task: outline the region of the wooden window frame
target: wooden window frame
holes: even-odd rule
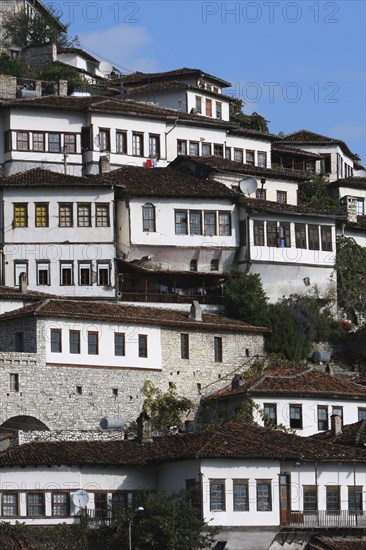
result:
[[[28,131],[18,130],[20,131],[16,131],[16,150],[19,151],[30,151],[30,132]],[[23,137],[26,139],[21,139],[21,137]],[[25,146],[22,145],[25,144]]]
[[[99,127],[99,151],[102,152],[109,152],[112,150],[111,149],[110,128]]]
[[[51,353],[62,353],[62,330],[60,329],[52,329],[51,327],[50,334],[50,349]],[[53,336],[57,334],[58,335],[58,339],[57,340],[53,340]],[[56,344],[57,345],[57,349],[53,349],[53,348]]]
[[[110,205],[107,203],[95,203],[95,226],[98,227],[110,227]]]
[[[9,391],[12,393],[19,393],[19,374],[17,373],[9,373]]]
[[[226,509],[226,498],[225,479],[210,479],[209,482],[210,496],[209,494],[210,502],[210,512],[224,512]],[[214,489],[215,485],[217,487],[214,494]]]
[[[255,166],[255,150],[246,150],[245,163],[246,164],[251,166]]]
[[[69,353],[72,354],[80,354],[81,352],[81,339],[80,330],[69,330]],[[75,342],[72,341],[72,336],[77,336],[77,338]],[[72,351],[73,346],[77,346],[74,348],[78,351]]]
[[[321,239],[321,250],[323,251],[332,252],[333,248],[332,237],[332,227],[330,226],[321,225],[320,227]]]
[[[190,235],[202,235],[202,211],[198,210],[190,210],[189,213],[189,231]],[[193,220],[197,215],[197,221]]]
[[[67,154],[76,154],[77,152],[77,133],[64,133],[64,152]]]
[[[224,158],[224,146],[223,144],[215,143],[213,145],[213,156],[220,158]]]
[[[1,515],[2,517],[11,518],[19,517],[19,501],[20,493],[15,491],[1,491]],[[11,496],[15,496],[15,503],[4,503],[4,496]],[[15,509],[15,513],[5,513],[4,510],[5,507]]]
[[[28,203],[13,203],[13,227],[16,228],[27,228],[28,226]],[[18,214],[17,210],[19,210]],[[21,221],[21,223],[18,222]]]
[[[199,148],[199,143],[198,141],[190,140],[189,143],[189,156],[198,157],[200,153]],[[190,147],[194,147],[196,151],[197,152],[193,152]]]
[[[303,414],[302,405],[300,404],[295,404],[291,403],[290,405],[289,403],[289,425],[291,429],[302,430],[303,428]],[[298,418],[291,416],[291,412],[295,410],[299,410],[300,412],[300,418]]]
[[[329,514],[339,514],[341,510],[341,485],[326,485],[326,513]],[[335,496],[334,500],[332,496],[332,492]]]
[[[271,480],[267,480],[257,479],[256,482],[256,508],[257,512],[271,512],[273,507],[272,502],[272,484]],[[266,494],[261,495],[259,490],[260,486],[267,486],[268,490]],[[260,506],[260,502],[263,502],[264,506]]]
[[[282,204],[287,204],[287,191],[277,190],[277,203]]]
[[[186,156],[188,153],[187,140],[179,140],[178,138],[177,143],[177,156],[182,155],[182,156]],[[182,149],[182,146],[185,151],[183,153]]]
[[[49,203],[46,203],[43,202],[39,203],[35,203],[35,227],[38,228],[42,228],[49,227]]]
[[[50,269],[50,261],[44,261],[38,260],[40,261],[36,261],[36,280],[37,286],[50,286],[51,284]],[[41,277],[41,272],[47,274],[46,281],[45,283],[43,280],[43,273]],[[47,269],[41,269],[41,266],[46,267],[47,265]]]
[[[272,422],[273,423],[277,425],[277,403],[273,403],[267,402],[263,404],[263,409],[264,413],[268,418],[269,419],[264,419],[264,426],[267,427],[267,426],[271,427]],[[274,411],[274,418],[271,414],[267,412],[267,410]]]
[[[60,227],[65,228],[69,227],[73,227],[74,223],[73,214],[73,203],[59,203],[58,225]],[[67,222],[70,220],[70,223]]]
[[[212,99],[206,98],[205,113],[207,114],[204,116],[211,118],[212,118],[213,114],[213,103]]]
[[[77,227],[92,227],[92,214],[91,203],[77,203]],[[87,214],[86,216],[83,212],[82,214],[82,209],[87,209]],[[89,220],[89,223],[85,223],[85,221],[88,222]]]
[[[195,95],[195,109],[197,114],[202,114],[202,96]]]
[[[258,167],[267,168],[267,152],[263,151],[258,151],[257,154],[257,163]],[[264,160],[260,160],[261,157]]]
[[[315,224],[308,224],[308,246],[309,250],[320,250],[319,233],[319,225]],[[314,241],[314,237],[316,233],[316,238]]]
[[[188,235],[188,210],[181,210],[177,209],[174,211],[175,217],[175,234],[178,235]],[[185,223],[184,223],[178,218],[182,215],[186,216],[185,217]],[[176,229],[185,229],[185,231],[184,232],[180,230],[179,231]]]
[[[144,133],[142,132],[132,132],[132,156],[140,157],[144,157]]]
[[[180,338],[181,359],[189,360],[189,334],[187,333],[182,333],[181,332],[180,337]]]
[[[249,512],[249,481],[246,479],[233,479],[233,512]],[[240,487],[238,486],[242,486],[246,488],[244,496],[236,494],[236,487]],[[244,505],[238,505],[238,499],[242,501]]]
[[[307,249],[307,237],[306,224],[304,223],[295,223],[295,244],[296,248],[301,249]]]
[[[48,152],[55,153],[60,153],[61,151],[61,133],[57,132],[48,132]],[[58,141],[54,141],[54,142],[49,138],[52,136],[58,136]],[[55,144],[59,146],[55,147]]]
[[[232,215],[231,211],[220,211],[219,210],[218,215],[219,236],[231,236],[232,234]],[[223,223],[222,221],[222,217],[224,217],[224,216],[228,218],[228,223]]]
[[[148,335],[143,334],[139,334],[138,337],[138,354],[139,358],[148,358]]]
[[[88,355],[99,355],[99,332],[97,331],[88,331],[87,333]]]
[[[223,340],[222,336],[214,336],[214,362],[217,363],[222,363],[223,361]]]
[[[33,131],[32,134],[32,150],[35,152],[45,152],[46,148],[46,145],[45,132],[40,131]],[[40,141],[35,139],[36,136],[41,136],[42,138]],[[41,146],[42,147],[35,147],[35,143],[39,144],[40,142]]]
[[[156,232],[156,210],[154,204],[150,203],[145,203],[142,207],[142,218],[143,232]]]
[[[74,263],[70,261],[60,261],[60,286],[74,286]],[[71,275],[70,279],[70,283],[64,283],[63,272],[67,270],[70,270],[70,275]]]
[[[265,234],[265,230],[264,221],[262,220],[253,220],[253,233],[254,245],[257,246],[265,246],[265,240],[264,236]]]
[[[218,101],[215,102],[215,107],[216,119],[222,120],[222,102]]]
[[[127,131],[123,130],[116,130],[116,153],[119,154],[127,154]],[[122,143],[122,148],[121,146]]]
[[[36,518],[41,517],[45,517],[45,493],[43,492],[33,491],[35,492],[29,491],[31,492],[26,492],[26,516]],[[35,496],[33,495],[37,495],[41,497],[39,503],[33,503],[31,505],[29,501],[31,496]],[[32,506],[35,510],[37,507],[40,511],[40,513],[30,514],[28,509]]]
[[[78,264],[78,282],[79,286],[92,286],[93,282],[92,277],[92,263],[90,262],[84,262],[80,261]],[[83,272],[86,271],[87,269],[89,274],[88,277],[88,282],[85,282]]]
[[[111,282],[111,265],[109,261],[98,261],[97,264],[97,286],[110,286]],[[106,280],[103,274],[105,271],[107,275]]]
[[[318,405],[317,408],[317,425],[318,431],[327,431],[329,428],[328,407],[327,405]],[[325,412],[325,418],[321,418],[321,412]]]
[[[160,135],[159,134],[149,133],[149,157],[152,158],[159,159],[161,155]]]
[[[71,515],[70,498],[70,493],[65,491],[54,491],[56,492],[52,492],[51,516],[54,517],[68,517]],[[55,502],[55,497],[58,495],[62,495],[66,496],[66,502],[60,502],[62,503]],[[57,507],[60,507],[60,509],[66,509],[66,513],[56,513]]]
[[[204,236],[217,236],[217,212],[213,210],[208,210],[210,211],[204,211],[203,220],[203,232]],[[211,216],[215,217],[214,218],[214,224],[208,221]]]
[[[126,340],[125,333],[116,332],[115,334],[114,332],[114,355],[118,357],[124,357],[126,354]],[[120,338],[122,342],[122,346],[117,343],[117,338]],[[123,353],[117,353],[117,348],[122,347],[122,352]]]
[[[244,150],[241,148],[234,148],[234,156],[233,161],[239,163],[243,164],[244,160]],[[237,158],[238,156],[239,154],[239,158]]]
[[[305,514],[317,513],[318,509],[318,489],[316,485],[303,485],[303,510]]]

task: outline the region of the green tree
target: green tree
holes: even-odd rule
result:
[[[342,236],[337,238],[337,250],[336,263],[337,279],[338,305],[343,308],[353,321],[356,321],[356,312],[361,312],[366,313],[366,249],[356,243],[355,239]]]
[[[316,175],[312,179],[300,184],[298,192],[298,202],[299,206],[316,209],[314,210],[328,211],[333,213],[337,211],[338,207],[337,202],[332,197],[329,192],[329,188],[324,178],[320,175]]]
[[[13,76],[27,78],[37,78],[38,74],[37,71],[29,67],[19,59],[13,58],[6,52],[0,52],[0,74],[12,75]]]
[[[271,333],[267,335],[265,343],[267,351],[284,355],[288,359],[294,361],[300,361],[309,355],[311,348],[311,341],[308,336],[302,333],[291,312],[284,304],[278,303],[276,304],[270,304],[267,309],[267,315],[266,324],[271,329]]]
[[[242,128],[258,130],[264,132],[268,133],[268,129],[267,120],[262,116],[255,112],[250,115],[244,114],[243,109],[243,101],[239,99],[233,98],[230,102],[230,106],[229,110],[230,116],[230,121],[238,124]]]
[[[226,283],[224,291],[224,298],[225,304],[228,314],[234,317],[239,318],[251,324],[258,325],[265,323],[267,306],[267,297],[262,287],[259,275],[255,274],[246,274],[237,270],[233,270],[229,278]]]
[[[174,384],[164,393],[151,382],[148,379],[144,384],[142,390],[145,397],[143,405],[143,410],[150,416],[153,429],[163,432],[168,432],[173,428],[181,428],[183,424],[181,418],[183,413],[187,412],[195,406],[189,398],[179,396],[176,392],[176,388]]]

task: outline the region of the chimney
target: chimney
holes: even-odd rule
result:
[[[109,155],[105,154],[104,154],[100,156],[99,161],[99,174],[102,175],[106,173],[110,172],[110,159]]]
[[[233,377],[231,384],[232,389],[238,389],[239,387],[243,385],[243,381],[241,375],[237,374]]]
[[[19,277],[20,291],[22,293],[26,293],[27,291],[27,274],[24,272],[22,272]]]
[[[347,215],[347,220],[352,223],[357,223],[357,198],[350,196],[344,196],[343,198],[342,196],[340,203],[342,211],[344,211]]]
[[[331,434],[333,437],[338,435],[342,433],[342,419],[340,415],[338,414],[332,414],[331,417]]]
[[[193,300],[190,310],[190,312],[189,319],[192,320],[198,321],[202,321],[202,309],[198,301],[197,300]]]
[[[143,411],[140,414],[137,420],[137,441],[141,443],[150,443],[153,441],[152,436],[152,431],[151,420],[147,413]]]

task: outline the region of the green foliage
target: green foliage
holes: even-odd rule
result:
[[[10,75],[18,77],[29,78],[37,78],[37,72],[33,69],[29,67],[20,60],[12,57],[6,52],[0,52],[0,74]]]
[[[354,239],[341,236],[337,238],[337,253],[336,260],[337,280],[338,302],[339,307],[343,308],[349,317],[356,322],[356,312],[362,312],[366,313],[366,249],[356,243]]]
[[[150,416],[152,423],[152,428],[164,432],[168,432],[173,428],[181,428],[182,424],[181,415],[194,407],[193,401],[185,397],[181,397],[177,395],[175,385],[173,385],[164,393],[154,385],[151,381],[147,380],[144,384],[142,390],[145,396],[145,400],[143,404],[143,410]]]
[[[69,85],[81,85],[87,83],[82,76],[76,68],[56,63],[51,63],[42,70],[39,77],[43,80],[50,81],[67,80]]]
[[[311,343],[307,337],[301,331],[296,323],[292,314],[286,306],[280,303],[275,304],[270,304],[267,309],[267,314],[266,325],[271,328],[271,332],[266,338],[266,348],[268,352],[282,354],[288,359],[295,361],[299,361],[308,356],[311,349]]]
[[[337,203],[331,196],[329,192],[329,189],[325,180],[322,176],[316,175],[310,180],[300,184],[298,192],[298,205],[304,207],[312,208],[316,210],[327,211],[332,213],[336,212],[338,208]]]
[[[225,305],[229,315],[239,318],[247,322],[255,325],[259,325],[265,322],[267,305],[267,297],[262,287],[259,275],[255,274],[246,274],[237,270],[233,270],[225,285],[224,294]]]
[[[267,120],[262,116],[255,112],[251,115],[247,115],[243,113],[243,101],[239,99],[232,98],[230,102],[230,121],[239,124],[240,127],[248,129],[252,129],[257,130],[268,133],[268,129]]]

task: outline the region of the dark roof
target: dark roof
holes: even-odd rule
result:
[[[123,186],[122,192],[132,196],[163,197],[173,197],[177,198],[184,197],[211,198],[226,198],[234,200],[237,198],[237,193],[233,191],[223,184],[212,180],[205,180],[181,171],[170,168],[157,168],[147,169],[142,167],[130,166],[123,166],[104,175],[107,180],[112,181],[116,184]]]
[[[330,188],[331,187],[348,187],[358,189],[366,189],[366,177],[361,177],[353,176],[355,177],[350,177],[334,181],[328,184]]]
[[[123,75],[124,83],[128,86],[131,84],[143,83],[148,81],[148,78],[151,81],[162,80],[181,77],[194,76],[198,78],[207,78],[215,81],[223,87],[227,87],[231,86],[231,83],[220,78],[205,72],[200,69],[194,68],[187,68],[183,68],[175,69],[170,71],[151,73],[147,73],[137,72],[127,75]]]
[[[322,145],[339,145],[343,151],[353,159],[359,159],[349,148],[344,141],[334,138],[329,137],[322,135],[303,129],[293,133],[287,135],[283,137],[281,141],[297,144]]]
[[[62,54],[76,54],[82,57],[87,60],[94,62],[99,63],[98,59],[88,53],[80,48],[70,47],[58,47],[57,49],[57,53]]]
[[[206,330],[243,333],[264,333],[270,330],[266,328],[253,326],[244,322],[216,315],[203,313],[202,322],[189,319],[189,312],[169,309],[125,305],[110,302],[63,299],[47,299],[42,302],[12,311],[0,315],[0,321],[28,317],[80,319],[87,320],[162,326],[174,328],[185,328],[195,330]]]
[[[89,186],[111,186],[110,181],[106,181],[104,177],[96,176],[91,177],[87,176],[80,177],[80,176],[69,175],[39,168],[35,168],[33,169],[7,176],[0,177],[0,187],[6,187],[17,186],[21,187],[56,186],[64,187],[68,186],[75,187],[76,185]]]
[[[0,467],[14,467],[63,465],[67,466],[80,465],[150,465],[163,462],[209,458],[231,458],[269,460],[327,461],[332,462],[345,461],[366,462],[366,449],[356,449],[330,443],[319,444],[310,438],[305,438],[277,430],[234,422],[230,422],[213,430],[195,433],[187,433],[157,437],[150,443],[142,443],[127,440],[107,441],[40,442],[25,444],[5,450],[0,456]]]
[[[189,89],[205,95],[229,101],[232,101],[233,97],[209,90],[203,89],[183,81],[175,80],[170,80],[166,81],[154,81],[149,85],[145,83],[126,87],[126,96],[132,96],[135,94],[150,94],[153,101],[154,94],[163,91],[185,89]],[[120,82],[116,82],[116,86],[120,87]]]
[[[340,219],[338,222],[338,226],[340,227],[343,225],[349,229],[362,230],[362,231],[366,229],[366,217],[365,215],[361,216],[362,215],[358,216],[357,217],[357,222],[353,222],[347,219]]]
[[[317,153],[306,151],[302,149],[296,148],[289,145],[285,145],[281,143],[276,142],[274,143],[273,143],[271,147],[272,151],[277,152],[282,152],[290,154],[297,155],[309,158],[319,159],[323,158],[323,155]]]
[[[322,210],[314,208],[281,203],[246,197],[244,196],[240,196],[238,203],[244,206],[251,211],[270,213],[274,213],[286,215],[313,216],[318,216],[332,218],[336,219],[336,214],[333,212],[326,209]]]
[[[32,291],[28,290],[25,292],[21,292],[19,288],[15,288],[3,286],[0,286],[0,300],[20,300],[25,302],[32,301],[40,301],[53,295],[36,291]]]
[[[361,420],[359,422],[343,426],[341,434],[335,435],[332,434],[331,430],[326,431],[315,434],[310,437],[317,441],[325,441],[334,443],[342,445],[353,446],[357,446],[366,447],[366,420]],[[366,388],[364,388],[365,392],[366,394]]]
[[[209,173],[216,171],[227,172],[263,177],[267,177],[275,179],[283,179],[295,181],[303,181],[307,180],[309,176],[305,174],[304,175],[292,174],[279,170],[270,169],[246,164],[244,164],[214,156],[208,157],[196,157],[180,155],[169,165],[174,167],[182,165],[189,163],[201,167],[205,167]]]
[[[255,138],[260,140],[264,140],[268,142],[272,142],[278,139],[278,136],[270,133],[252,128],[248,128],[237,126],[228,131],[228,135],[229,134],[244,136],[251,136]],[[250,121],[252,115],[244,115],[247,117],[247,121]]]
[[[345,535],[346,536],[316,536],[312,537],[307,547],[308,550],[366,550],[366,541],[365,537]]]
[[[231,384],[213,393],[206,398],[208,400],[220,399],[243,394],[250,396],[277,395],[303,397],[327,397],[347,399],[359,399],[366,400],[366,388],[349,381],[341,377],[332,376],[314,369],[306,367],[293,367],[284,369],[269,370],[252,375],[250,378],[242,380],[240,386],[233,389]]]

